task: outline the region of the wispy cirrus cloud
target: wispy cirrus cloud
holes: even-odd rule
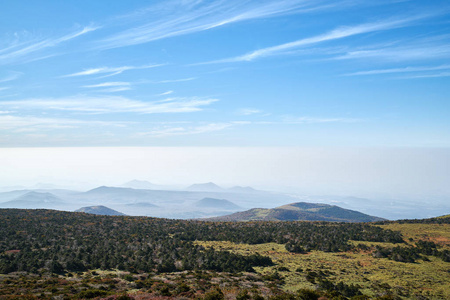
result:
[[[81,29],[65,35],[60,37],[52,38],[32,38],[31,40],[23,42],[19,42],[15,41],[9,46],[0,50],[0,64],[7,64],[15,62],[31,61],[33,60],[46,58],[55,55],[53,54],[49,55],[41,53],[45,50],[57,46],[62,43],[66,42],[93,31],[97,30],[100,27],[90,26],[86,26]],[[39,57],[35,57],[36,53],[41,55]]]
[[[169,95],[175,92],[172,90],[170,90],[156,95],[157,96],[162,96]]]
[[[446,77],[450,77],[450,72],[440,72],[438,73],[430,74],[412,75],[399,77],[396,79],[412,79],[429,78],[433,78]]]
[[[360,122],[363,120],[361,119],[356,118],[334,117],[311,117],[307,116],[297,117],[289,116],[285,116],[283,120],[283,123],[292,124],[310,124],[331,123],[351,123]]]
[[[330,1],[318,0],[314,1],[296,0],[281,0],[275,1],[271,0],[255,1],[224,0],[212,1],[205,1],[190,0],[186,1],[165,1],[161,4],[157,4],[141,10],[127,16],[122,16],[120,21],[127,20],[142,20],[141,24],[105,38],[97,42],[96,48],[103,49],[115,48],[146,43],[170,37],[188,34],[208,30],[230,24],[254,19],[265,18],[287,14],[306,12],[325,9],[332,7],[339,6],[343,1]]]
[[[419,72],[423,72],[441,70],[445,70],[450,69],[450,65],[442,65],[438,66],[433,66],[411,67],[396,68],[382,69],[378,69],[374,70],[362,71],[345,74],[344,76],[355,76],[376,75],[383,74],[402,73]]]
[[[113,87],[127,87],[131,85],[131,83],[129,82],[106,82],[97,84],[90,85],[86,85],[82,87],[89,88],[96,88]]]
[[[192,126],[183,126],[169,127],[165,126],[161,128],[157,128],[144,132],[139,133],[138,136],[142,136],[159,137],[157,138],[165,137],[187,135],[193,135],[214,132],[223,130],[241,124],[238,122],[229,122],[225,123],[212,123],[200,125]]]
[[[338,60],[361,59],[374,59],[386,61],[412,61],[447,58],[450,58],[450,47],[448,44],[432,45],[422,45],[412,44],[407,46],[391,47],[351,51],[334,58]]]
[[[243,108],[238,110],[237,109],[237,114],[240,115],[244,115],[244,116],[256,114],[262,113],[262,111],[258,109],[252,108]]]
[[[16,116],[8,114],[0,114],[0,130],[5,130],[17,132],[33,132],[45,130],[64,129],[74,128],[78,128],[82,126],[117,126],[122,127],[127,123],[121,122],[91,121],[85,120],[72,119],[64,118],[48,118],[32,116]]]
[[[198,64],[226,63],[233,62],[239,62],[252,61],[260,58],[279,55],[288,54],[295,50],[299,49],[303,47],[325,42],[330,41],[337,40],[357,35],[381,31],[389,30],[406,26],[413,24],[416,21],[429,17],[431,15],[425,14],[411,17],[400,18],[356,25],[354,26],[342,26],[325,33],[311,37],[305,38],[275,46],[265,48],[250,52],[246,54],[239,56],[223,59],[202,63]]]
[[[61,76],[64,77],[69,77],[86,76],[104,74],[108,74],[105,77],[117,75],[122,73],[126,71],[133,70],[146,69],[153,68],[165,65],[163,64],[150,64],[148,65],[136,66],[132,66],[110,67],[102,67],[86,69],[82,71]]]
[[[106,89],[99,90],[99,92],[110,93],[112,93],[124,91],[131,90],[131,87],[124,86],[122,87],[114,87]]]
[[[0,77],[0,83],[2,83],[12,81],[17,79],[23,74],[20,72],[10,72],[10,74],[8,74],[8,75],[4,77]]]
[[[218,101],[218,99],[210,98],[200,98],[196,97],[184,98],[173,98],[163,101],[149,102],[129,99],[124,97],[117,96],[99,97],[77,96],[78,97],[56,98],[39,98],[11,101],[1,101],[0,107],[5,108],[19,110],[63,111],[91,113],[103,114],[108,113],[136,113],[145,114],[168,113],[185,113],[201,111],[206,106]]]
[[[172,79],[156,81],[153,82],[155,83],[170,83],[183,82],[195,80],[198,78],[196,77],[191,77],[187,78],[173,79]]]

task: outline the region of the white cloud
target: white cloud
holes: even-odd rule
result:
[[[450,69],[450,65],[443,65],[439,66],[435,66],[415,67],[393,68],[387,69],[381,69],[365,71],[361,71],[347,74],[344,75],[346,76],[350,76],[371,75],[377,75],[382,74],[399,73],[420,72],[432,71],[439,70],[443,70]]]
[[[10,72],[12,73],[7,76],[2,78],[0,78],[0,83],[12,81],[20,77],[22,73],[18,72]]]
[[[83,87],[87,88],[91,88],[108,87],[126,87],[132,85],[128,82],[105,82],[103,83],[83,86]]]
[[[337,3],[325,5],[321,5],[321,1],[287,0],[269,1],[260,1],[220,0],[218,1],[165,1],[161,4],[154,5],[146,9],[142,9],[135,13],[118,19],[134,21],[138,20],[142,20],[142,24],[130,29],[128,29],[101,40],[97,44],[97,48],[104,49],[121,47],[140,44],[175,36],[188,34],[208,30],[228,24],[254,19],[271,17],[286,14],[296,13],[327,8],[338,5]]]
[[[406,26],[414,21],[427,17],[429,15],[422,15],[407,18],[375,22],[373,23],[367,23],[354,26],[342,26],[323,34],[290,42],[275,46],[265,48],[254,51],[240,56],[224,59],[203,63],[199,64],[223,63],[234,62],[251,61],[259,58],[292,53],[290,52],[302,47],[324,42],[329,41],[336,40],[356,35],[392,29]]]
[[[286,116],[284,119],[284,123],[293,124],[307,124],[328,123],[351,123],[363,121],[361,119],[353,118],[335,118],[313,117],[298,117]]]
[[[242,115],[249,115],[262,113],[262,111],[258,109],[250,108],[242,108],[237,111],[237,114]]]
[[[87,26],[79,30],[71,33],[57,38],[35,39],[28,42],[19,43],[15,42],[10,46],[6,48],[0,50],[0,64],[5,64],[17,61],[18,59],[22,60],[25,58],[33,60],[49,57],[48,55],[40,56],[42,57],[36,58],[30,57],[30,55],[40,52],[48,48],[54,47],[62,43],[78,37],[87,33],[97,30],[99,27]]]
[[[168,95],[173,93],[175,91],[170,90],[156,95],[157,96],[163,96]]]
[[[400,77],[397,79],[412,79],[429,78],[435,78],[446,77],[450,77],[450,72],[442,72],[438,73],[430,74],[419,75],[407,76]]]
[[[129,87],[113,87],[113,88],[98,90],[101,92],[109,93],[114,92],[118,92],[130,90],[132,89]]]
[[[169,83],[182,82],[195,80],[198,78],[194,77],[190,77],[188,78],[174,79],[170,80],[166,80],[154,81],[154,83]]]
[[[6,107],[11,109],[26,110],[35,110],[37,109],[45,111],[51,110],[64,111],[84,112],[89,113],[140,113],[144,114],[163,113],[184,113],[200,111],[205,107],[219,100],[218,99],[193,97],[187,98],[171,98],[164,101],[150,102],[134,100],[118,96],[98,97],[78,96],[77,97],[57,98],[40,98],[11,101],[4,101],[0,103],[0,107]]]
[[[200,134],[218,131],[220,131],[233,126],[237,125],[237,123],[232,122],[230,123],[212,123],[204,125],[183,127],[182,126],[174,127],[167,127],[155,129],[147,132],[143,132],[139,134],[140,136],[163,137],[173,136],[188,135]]]
[[[373,49],[350,51],[342,55],[335,58],[336,59],[378,59],[388,61],[396,61],[419,60],[423,60],[441,58],[450,58],[450,48],[448,44],[436,45],[420,45],[412,44],[412,45],[396,47],[376,49]]]
[[[9,115],[0,115],[0,130],[4,130],[18,132],[34,132],[40,130],[66,129],[73,128],[77,128],[81,126],[91,125],[102,126],[123,126],[124,122],[112,122],[90,121],[78,120],[74,119],[54,118],[46,118],[30,116],[25,117]]]
[[[62,76],[63,77],[68,77],[85,76],[101,74],[109,74],[106,76],[112,76],[120,74],[125,71],[131,70],[144,69],[152,68],[161,66],[164,64],[152,64],[154,65],[133,66],[111,67],[103,67],[87,69],[83,71],[70,74]]]

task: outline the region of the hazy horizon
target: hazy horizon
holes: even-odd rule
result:
[[[38,183],[49,183],[61,186],[76,187],[88,189],[101,185],[117,186],[133,179],[145,180],[155,184],[185,186],[196,183],[212,182],[227,187],[238,185],[283,192],[295,192],[300,194],[354,196],[417,199],[424,198],[450,197],[450,171],[447,167],[450,157],[450,149],[369,148],[241,147],[100,147],[94,148],[0,148],[0,161],[3,171],[0,177],[1,186],[30,185]]]

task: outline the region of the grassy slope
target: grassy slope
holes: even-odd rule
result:
[[[361,291],[368,296],[374,296],[389,285],[392,293],[399,295],[406,299],[411,298],[413,294],[421,294],[434,299],[450,299],[450,265],[435,257],[429,256],[429,262],[419,260],[417,263],[403,263],[381,258],[373,258],[370,251],[362,252],[329,253],[314,251],[307,254],[295,254],[287,252],[283,245],[271,243],[258,245],[236,244],[229,242],[198,242],[205,246],[212,246],[217,249],[229,250],[243,254],[251,254],[257,252],[271,257],[277,265],[272,267],[256,268],[258,273],[265,274],[273,273],[282,266],[290,271],[278,271],[285,279],[284,289],[293,291],[306,287],[312,288],[315,286],[306,280],[305,275],[309,270],[317,272],[321,270],[326,273],[330,273],[327,279],[336,282],[342,281],[348,284],[357,284],[362,287]],[[441,244],[444,249],[450,249],[450,224],[388,224],[381,227],[401,231],[407,241],[412,238],[411,244],[420,239],[427,239]],[[373,245],[379,244],[385,247],[392,247],[392,244],[382,243],[365,243]],[[304,270],[300,272],[295,272],[299,268]]]

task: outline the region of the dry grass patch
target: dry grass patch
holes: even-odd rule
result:
[[[416,263],[403,263],[381,258],[373,258],[370,251],[362,252],[353,252],[327,253],[319,251],[313,251],[307,254],[299,254],[289,253],[283,245],[272,243],[254,245],[244,244],[237,244],[221,241],[196,242],[206,247],[213,247],[217,250],[225,250],[244,255],[259,254],[270,257],[276,265],[270,267],[254,268],[259,274],[264,275],[279,273],[284,279],[283,289],[289,291],[295,291],[301,288],[312,288],[316,286],[306,279],[308,272],[321,272],[326,274],[326,279],[336,283],[341,281],[347,284],[356,284],[360,286],[363,293],[369,296],[374,296],[387,290],[406,299],[411,298],[413,294],[421,294],[433,299],[450,299],[450,265],[435,257],[429,257],[430,261],[426,262],[420,260]],[[379,243],[386,247],[386,243]]]

